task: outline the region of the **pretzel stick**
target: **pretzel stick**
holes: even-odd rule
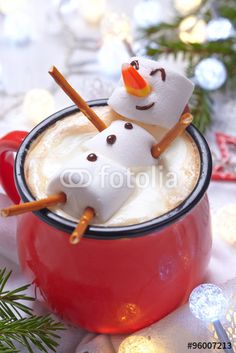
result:
[[[58,70],[54,65],[49,71],[49,73],[57,83],[78,107],[81,111],[92,123],[99,131],[102,131],[107,128],[106,124],[99,118],[93,109],[91,109],[85,101],[75,90]]]
[[[80,219],[80,220],[77,226],[73,232],[70,238],[70,242],[71,244],[75,244],[79,243],[85,232],[90,222],[93,218],[95,215],[94,209],[89,207],[87,207],[84,212]]]
[[[2,217],[7,217],[19,215],[29,212],[36,211],[52,206],[56,205],[60,203],[65,203],[66,201],[66,195],[63,193],[57,193],[59,194],[51,195],[44,199],[39,200],[20,204],[11,206],[12,207],[2,209],[0,213]]]
[[[180,136],[191,123],[193,119],[193,117],[190,113],[186,113],[181,116],[179,120],[174,127],[169,130],[160,142],[152,146],[151,151],[152,155],[154,158],[158,158],[170,145],[178,136]]]

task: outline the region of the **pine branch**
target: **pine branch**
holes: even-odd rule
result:
[[[0,341],[0,352],[3,353],[18,353],[19,351],[13,348],[10,348],[6,346],[2,343]]]
[[[211,123],[213,110],[213,105],[214,103],[212,98],[209,92],[197,86],[194,91],[189,103],[191,112],[194,118],[193,123],[203,134]]]
[[[145,29],[142,29],[142,32],[143,30],[145,34],[149,36],[153,34],[157,34],[163,31],[164,29],[165,33],[167,31],[172,31],[176,29],[179,25],[182,19],[180,16],[179,19],[178,17],[174,23],[167,23],[163,22],[155,26],[151,26]]]
[[[19,300],[24,301],[34,301],[34,299],[21,293],[28,289],[30,285],[23,286],[12,291],[6,291],[5,288],[6,284],[10,277],[12,272],[11,271],[7,273],[5,269],[0,269],[0,318],[10,318],[8,317],[15,318],[22,317],[22,312],[26,314],[31,315],[32,313],[32,309],[23,304],[19,302]]]
[[[205,58],[213,57],[217,58],[225,65],[227,72],[227,78],[226,83],[219,89],[223,92],[226,90],[236,90],[236,39],[235,34],[233,37],[217,41],[207,41],[203,43],[186,43],[181,41],[179,37],[179,26],[181,22],[185,17],[176,17],[173,23],[161,23],[156,26],[152,26],[142,30],[143,36],[142,38],[149,42],[146,46],[146,52],[148,56],[157,58],[161,56],[164,57],[171,55],[176,58],[180,55],[188,64],[187,75],[194,78],[194,73],[197,63]],[[196,87],[192,98],[190,104],[194,118],[195,124],[203,133],[211,123],[213,116],[213,101],[209,92],[200,87]],[[207,22],[215,18],[215,13],[230,20],[232,24],[236,26],[236,4],[235,0],[214,0],[214,2],[207,0],[203,0],[202,6],[191,13],[191,14],[203,19]]]
[[[60,330],[64,327],[59,323],[54,322],[49,316],[42,317],[32,316],[28,317],[30,318],[23,318],[16,321],[11,319],[9,320],[5,319],[0,321],[0,341],[10,347],[11,347],[12,342],[16,341],[22,345],[28,348],[29,352],[34,352],[31,348],[31,344],[32,344],[43,352],[47,352],[47,347],[55,352],[55,349],[58,345],[55,339],[61,338],[56,334],[56,331]]]
[[[216,54],[222,57],[223,60],[225,56],[231,56],[236,57],[236,52],[234,46],[236,42],[235,38],[228,39],[219,43],[219,41],[215,41],[204,43],[185,43],[180,40],[170,40],[164,37],[163,38],[159,38],[157,42],[158,48],[153,49],[152,47],[147,47],[147,54],[151,56],[157,54],[172,54],[181,52],[184,53],[188,53],[193,55],[197,55],[207,57],[213,54]]]
[[[16,345],[17,343],[26,348],[30,353],[34,353],[33,347],[37,347],[41,352],[48,352],[48,349],[56,352],[55,348],[59,345],[56,341],[59,337],[56,332],[63,329],[63,324],[56,322],[49,316],[42,317],[33,315],[32,309],[23,304],[22,301],[34,301],[34,298],[27,296],[24,292],[30,287],[26,285],[11,291],[6,290],[7,283],[10,277],[11,273],[6,271],[6,269],[0,269],[0,353],[14,353],[18,352]],[[26,315],[29,317],[22,317]]]
[[[227,6],[224,5],[226,4],[221,4],[223,5],[219,6],[219,12],[221,16],[227,18],[235,25],[236,25],[236,11],[235,2],[234,0],[234,4],[233,1]]]

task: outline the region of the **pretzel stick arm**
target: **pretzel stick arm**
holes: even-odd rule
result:
[[[87,207],[84,212],[80,219],[80,220],[77,226],[73,232],[70,238],[70,242],[71,244],[75,244],[79,243],[85,232],[90,222],[93,218],[95,215],[94,209],[90,207]]]
[[[99,131],[102,131],[107,128],[106,124],[101,120],[95,112],[76,91],[68,82],[55,66],[53,66],[49,71],[49,73],[53,78],[56,82],[70,98],[79,108],[81,111],[92,123]]]
[[[39,200],[30,202],[28,202],[17,205],[10,206],[9,208],[5,208],[0,211],[1,216],[3,217],[7,217],[20,215],[29,212],[37,211],[51,206],[54,206],[61,203],[65,203],[66,201],[66,195],[63,193],[57,193],[59,194],[51,195],[44,199]]]
[[[152,146],[151,151],[153,157],[155,158],[159,158],[159,157],[171,144],[176,138],[182,134],[191,123],[193,119],[193,117],[190,113],[186,113],[181,116],[179,120],[174,126],[174,127],[169,130],[159,143],[156,144]]]

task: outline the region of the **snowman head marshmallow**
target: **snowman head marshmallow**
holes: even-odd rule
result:
[[[133,57],[128,64],[123,64],[122,69],[122,79],[119,85],[113,92],[108,102],[109,106],[120,115],[126,118],[149,124],[162,126],[166,128],[170,128],[177,123],[187,104],[192,94],[194,87],[193,83],[184,76],[171,70],[155,61],[144,58]]]

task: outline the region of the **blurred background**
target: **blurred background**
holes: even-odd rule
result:
[[[160,61],[167,61],[174,69],[185,73],[197,85],[190,103],[196,126],[204,133],[210,144],[214,160],[214,178],[223,183],[213,183],[210,190],[213,213],[222,208],[222,201],[233,204],[233,212],[230,207],[231,243],[236,241],[236,225],[231,225],[236,216],[236,197],[235,192],[236,170],[236,96],[235,92],[236,82],[236,39],[235,35],[236,19],[236,0],[74,0],[0,0],[0,136],[14,129],[29,130],[42,120],[54,112],[72,104],[71,102],[52,80],[47,72],[51,65],[56,65],[71,83],[86,100],[108,97],[119,80],[121,64],[133,55],[145,56]],[[226,145],[228,154],[226,159],[222,153]]]
[[[138,54],[145,55],[145,45],[135,40],[138,36],[137,27],[141,24],[156,24],[165,18],[159,1],[150,1],[149,6],[154,9],[154,13],[148,8],[144,10],[142,1],[138,7],[135,0],[40,0],[0,0],[0,80],[1,96],[0,128],[1,134],[7,132],[13,128],[30,128],[44,118],[71,103],[51,79],[47,72],[51,65],[56,65],[81,94],[87,99],[91,99],[108,97],[119,78],[121,64],[129,58],[131,54],[125,42],[134,47]],[[172,4],[167,5],[167,1],[163,1],[167,19],[172,10]]]
[[[234,101],[234,92],[229,86],[235,83],[236,44],[235,39],[236,5],[235,0],[128,0],[40,0],[0,0],[0,100],[1,104],[0,121],[0,134],[6,133],[13,128],[30,128],[53,112],[71,104],[65,95],[53,83],[47,72],[51,65],[56,65],[87,100],[108,97],[119,79],[121,64],[134,54],[171,62],[174,69],[184,71],[195,83],[197,88],[191,102],[191,107],[195,117],[195,123],[203,132],[215,122],[226,131],[230,133],[236,110],[236,105]],[[222,114],[227,116],[227,121],[218,118]]]

